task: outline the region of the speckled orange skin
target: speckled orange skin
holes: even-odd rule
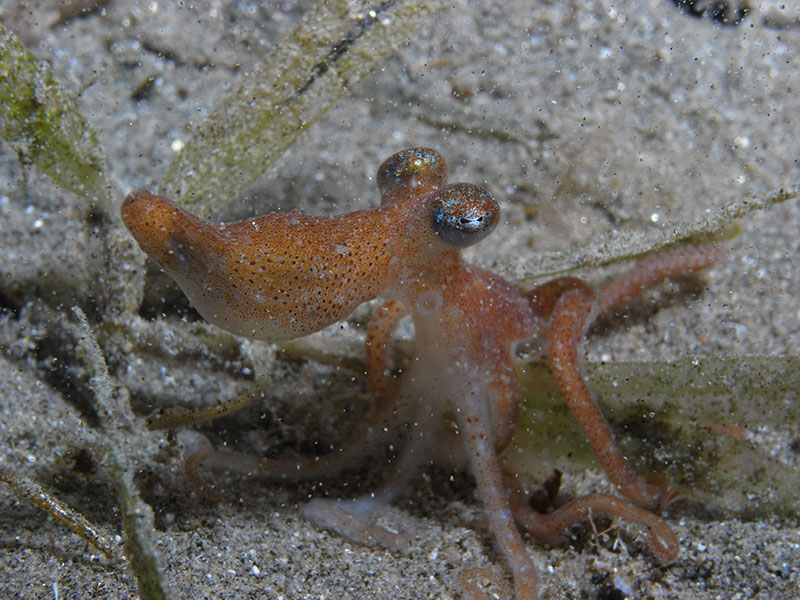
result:
[[[143,250],[175,279],[197,310],[210,322],[236,334],[269,341],[290,339],[313,333],[348,316],[359,304],[380,296],[398,300],[412,308],[418,336],[434,327],[444,339],[430,340],[434,347],[452,348],[475,357],[483,369],[492,374],[493,386],[515,392],[501,394],[494,408],[498,447],[504,447],[510,438],[517,415],[516,382],[511,354],[512,343],[535,336],[540,322],[517,287],[488,272],[464,263],[459,249],[446,244],[431,230],[432,195],[446,184],[446,167],[443,158],[430,149],[414,149],[388,159],[377,175],[382,194],[380,207],[331,217],[276,213],[219,226],[194,216],[163,197],[142,190],[127,197],[121,208],[122,219]],[[430,158],[429,162],[392,178],[385,174],[396,159],[416,151]],[[478,186],[454,185],[471,191]]]
[[[399,418],[414,424],[384,489],[354,504],[318,499],[308,504],[307,517],[354,540],[396,548],[394,537],[372,522],[380,504],[392,501],[418,466],[434,457],[441,463],[469,465],[487,512],[490,528],[512,571],[516,599],[537,598],[537,574],[514,521],[540,538],[552,539],[573,523],[594,514],[622,517],[641,525],[649,535],[651,549],[665,561],[678,555],[677,539],[664,521],[643,509],[658,507],[672,497],[669,492],[638,480],[620,452],[579,369],[579,346],[591,319],[670,276],[700,270],[719,259],[719,252],[707,245],[654,256],[595,295],[583,281],[564,277],[525,292],[494,274],[464,262],[460,249],[487,236],[499,218],[499,208],[490,194],[478,186],[446,183],[446,165],[434,150],[419,148],[400,152],[383,163],[376,176],[382,198],[379,208],[320,218],[299,213],[273,214],[219,226],[195,217],[163,197],[142,191],[130,195],[121,206],[123,220],[144,251],[177,281],[198,311],[209,321],[233,333],[273,342],[312,333],[347,316],[360,303],[380,296],[389,301],[375,313],[366,338],[367,373],[375,399],[372,446],[367,443],[326,460],[302,463],[315,474],[331,474],[383,439]],[[549,359],[559,386],[612,481],[632,502],[603,494],[582,497],[547,515],[534,513],[514,476],[502,472],[496,453],[508,444],[517,421],[519,396],[513,358],[515,343],[546,333]],[[399,318],[410,312],[415,327],[416,355],[398,386],[390,376],[386,347]],[[473,568],[461,576],[465,597],[476,599],[488,597],[471,579],[485,571]],[[239,461],[245,471],[253,471],[253,460],[219,452],[228,467]],[[282,465],[273,460],[265,466],[286,478],[300,463]],[[459,433],[455,446],[443,423],[449,414]],[[204,462],[214,451],[207,447],[195,464]]]
[[[397,246],[396,206],[332,217],[317,217],[298,213],[272,214],[225,225],[217,225],[201,220],[162,197],[142,191],[128,197],[122,207],[123,219],[143,250],[177,281],[199,312],[209,321],[235,334],[271,341],[290,339],[314,332],[345,317],[358,305],[377,296],[385,290],[393,248]]]

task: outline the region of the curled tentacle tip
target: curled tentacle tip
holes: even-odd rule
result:
[[[648,546],[658,562],[663,566],[671,564],[680,555],[680,543],[677,536],[669,525],[658,518],[658,522],[653,525],[647,526]]]
[[[663,566],[667,566],[674,562],[680,554],[680,547],[678,539],[673,534],[664,539],[658,538],[655,533],[649,542],[650,548],[659,563]]]
[[[219,502],[222,497],[215,489],[204,481],[199,473],[199,469],[204,462],[216,452],[207,437],[195,431],[187,430],[183,430],[178,433],[178,440],[183,445],[184,451],[184,469],[187,479],[193,484],[200,489],[207,499],[213,502]]]
[[[214,450],[212,444],[206,436],[196,431],[187,429],[182,429],[177,434],[177,439],[184,449],[184,459],[197,454],[201,454],[210,455]]]

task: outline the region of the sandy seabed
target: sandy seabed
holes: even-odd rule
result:
[[[748,199],[800,182],[800,20],[793,3],[750,2],[750,12],[737,27],[685,15],[670,1],[455,2],[426,24],[377,72],[354,86],[322,120],[312,126],[225,217],[296,208],[325,215],[372,206],[378,197],[372,177],[381,161],[399,149],[426,144],[446,156],[454,180],[478,183],[491,189],[500,201],[506,220],[492,237],[469,252],[472,259],[516,281],[535,270],[537,255],[623,231],[665,228],[733,201]],[[143,298],[144,260],[123,231],[116,231],[130,268],[112,282],[102,279],[109,246],[81,199],[56,187],[4,142],[0,148],[0,462],[36,481],[114,535],[121,530],[82,365],[60,323],[71,305],[83,306],[95,327],[102,328],[102,294],[118,295],[130,328],[105,347],[112,376],[139,416],[167,404],[202,405],[247,389],[254,369],[270,377],[263,404],[204,429],[214,441],[270,452],[312,449],[303,434],[338,440],[332,424],[364,394],[364,382],[349,372],[282,355],[269,345],[235,340],[198,321],[173,287],[150,274]],[[421,525],[409,557],[355,545],[309,525],[296,510],[311,494],[349,495],[380,483],[380,463],[348,480],[281,486],[233,478],[219,480],[224,500],[212,505],[184,479],[178,446],[169,435],[147,432],[138,418],[124,442],[136,460],[136,483],[155,514],[156,537],[176,598],[459,598],[458,573],[467,566],[492,565],[504,573],[469,478],[433,470],[423,473],[403,506]],[[114,197],[157,183],[190,131],[186,124],[204,117],[288,31],[312,2],[112,2],[86,16],[55,23],[52,1],[0,7],[0,20],[71,89],[101,140]],[[666,515],[681,540],[682,555],[669,567],[657,566],[634,528],[618,525],[605,535],[578,534],[563,548],[528,546],[541,574],[541,598],[800,599],[800,529],[797,522],[765,515],[743,520],[675,504]],[[746,218],[725,259],[706,272],[697,296],[666,303],[662,310],[594,334],[587,347],[589,360],[668,360],[685,356],[798,355],[800,351],[799,205],[796,200]],[[111,563],[44,513],[0,486],[0,598],[135,598],[135,580],[127,568]],[[798,431],[756,432],[796,469]],[[588,471],[565,477],[565,490],[605,490],[602,475]],[[340,336],[358,339],[364,311],[345,327],[322,335],[335,350]],[[238,432],[255,422],[265,423],[256,431]]]

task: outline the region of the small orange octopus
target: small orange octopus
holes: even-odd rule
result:
[[[405,431],[404,444],[383,487],[376,493],[349,500],[314,499],[301,509],[305,517],[354,541],[402,550],[407,546],[408,532],[391,532],[376,523],[421,465],[433,461],[470,468],[497,544],[511,571],[516,599],[537,599],[537,571],[522,539],[519,527],[544,540],[558,539],[568,527],[591,516],[622,517],[645,530],[651,550],[663,561],[673,560],[679,552],[678,540],[666,522],[650,511],[664,507],[675,494],[638,478],[625,460],[580,370],[579,353],[586,328],[596,317],[671,276],[702,270],[720,258],[721,252],[709,244],[679,248],[646,258],[628,273],[593,292],[582,280],[563,276],[526,292],[488,271],[465,262],[460,250],[481,241],[495,228],[501,213],[491,193],[476,185],[448,182],[445,162],[434,149],[414,148],[393,155],[381,165],[376,176],[382,199],[379,207],[328,218],[298,213],[271,214],[225,225],[212,224],[187,212],[166,199],[142,190],[129,196],[120,209],[125,223],[143,250],[176,280],[197,310],[212,323],[235,334],[268,341],[285,340],[309,334],[346,317],[358,305],[379,296],[387,300],[375,313],[366,334],[366,370],[375,405],[363,433],[342,451],[313,459],[265,461],[204,446],[194,457],[194,467],[201,462],[250,472],[259,468],[280,479],[328,476],[350,466]],[[497,455],[511,440],[519,413],[519,392],[514,363],[515,344],[544,334],[547,340],[547,356],[560,390],[612,482],[626,499],[600,493],[578,498],[548,514],[535,512],[513,475],[503,472]],[[388,355],[388,341],[401,316],[411,313],[416,337],[416,357],[396,384],[392,378]],[[507,584],[485,569],[472,568],[460,575],[466,597],[487,598],[476,582],[485,576],[510,593]]]

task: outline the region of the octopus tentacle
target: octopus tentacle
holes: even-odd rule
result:
[[[539,540],[554,543],[562,539],[566,529],[575,525],[584,520],[595,517],[619,518],[637,525],[644,531],[648,538],[648,546],[661,562],[668,563],[676,558],[680,550],[678,539],[668,524],[660,517],[626,500],[606,494],[593,494],[581,497],[571,501],[548,514],[538,513],[528,503],[526,494],[512,476],[505,472],[504,481],[509,492],[510,504],[516,522]]]
[[[527,551],[514,520],[503,481],[492,434],[486,401],[478,385],[473,384],[467,391],[467,396],[460,404],[461,409],[457,414],[458,423],[470,451],[469,456],[471,471],[476,482],[479,495],[486,509],[490,527],[500,551],[510,566],[513,576],[515,598],[536,600],[538,583],[537,569]]]
[[[723,250],[711,244],[700,244],[702,245],[678,247],[646,257],[626,273],[601,287],[597,295],[597,301],[593,311],[595,317],[623,304],[632,299],[644,290],[655,286],[669,278],[693,273],[707,268],[721,259],[724,254]]]
[[[411,311],[408,306],[396,300],[392,300],[385,303],[376,310],[368,326],[365,341],[366,372],[370,390],[374,398],[374,411],[378,413],[393,406],[397,390],[397,386],[390,374],[390,368],[388,354],[389,341],[392,333],[401,318]]]
[[[578,355],[592,311],[592,295],[586,291],[576,288],[563,294],[556,302],[549,328],[548,357],[556,383],[574,417],[584,432],[596,456],[611,480],[619,488],[621,493],[642,507],[657,508],[661,501],[661,489],[640,480],[633,471],[616,443],[612,432],[582,374]]]

